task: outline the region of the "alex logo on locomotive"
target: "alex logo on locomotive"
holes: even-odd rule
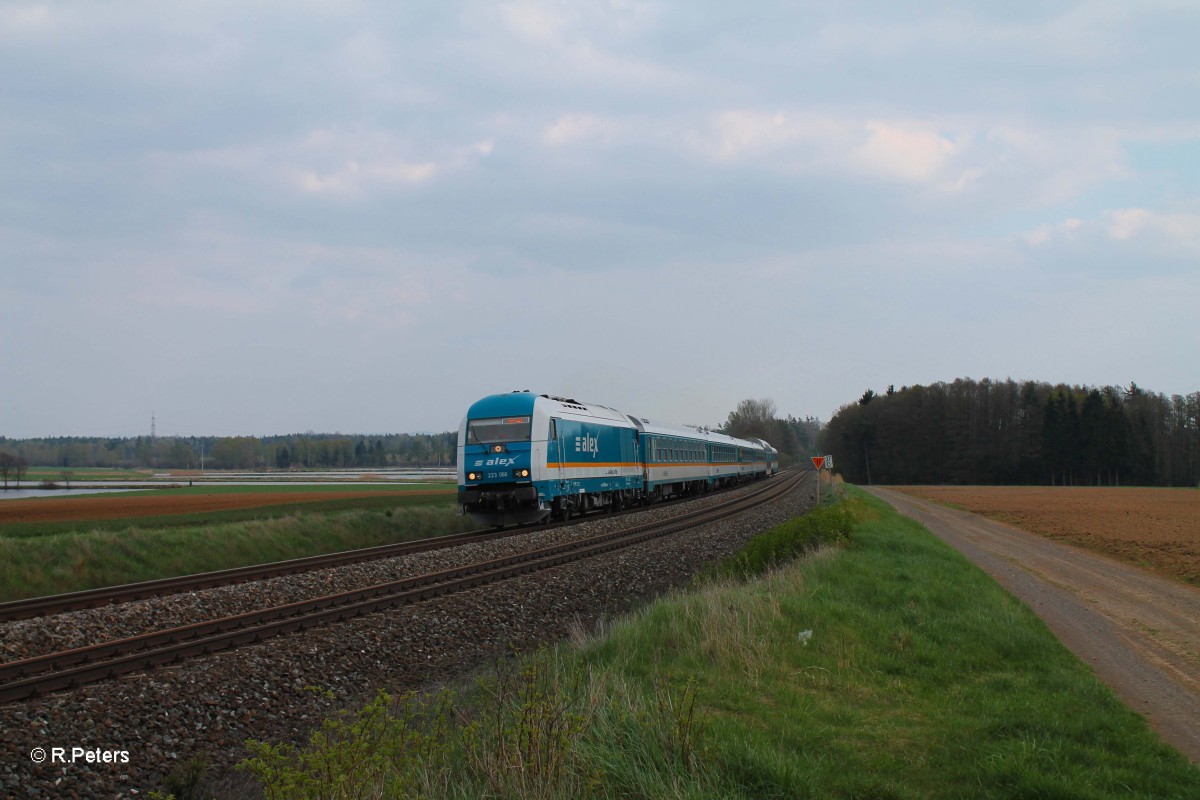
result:
[[[507,466],[515,465],[518,462],[516,457],[507,458],[505,457],[490,458],[485,461],[484,459],[478,459],[474,462],[474,466],[478,468],[480,467]]]
[[[598,456],[599,448],[598,438],[586,434],[575,438],[574,442],[575,446],[575,452],[591,454],[594,459]]]

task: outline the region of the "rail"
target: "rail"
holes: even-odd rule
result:
[[[301,630],[460,591],[593,556],[722,519],[776,499],[796,487],[808,472],[800,472],[771,480],[755,491],[710,508],[686,513],[665,522],[646,523],[628,529],[432,573],[327,596],[7,663],[0,666],[0,703],[11,702],[92,683]]]

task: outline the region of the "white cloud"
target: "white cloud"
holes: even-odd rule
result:
[[[909,117],[866,116],[850,111],[744,108],[718,111],[698,123],[678,123],[687,130],[679,135],[693,155],[728,169],[756,168],[787,174],[812,174],[906,184],[934,196],[970,193],[996,206],[1047,206],[1071,200],[1100,184],[1132,178],[1131,170],[1125,165],[1125,143],[1163,134],[1157,128],[1144,131],[1092,125],[1042,125],[999,115],[986,114]]]
[[[560,117],[553,123],[544,129],[541,138],[544,143],[551,146],[559,146],[583,142],[593,142],[603,145],[611,144],[618,127],[617,123],[612,120],[590,114],[568,114]]]
[[[1075,218],[1071,218],[1055,225],[1043,225],[1025,233],[1020,236],[1031,247],[1039,247],[1050,243],[1054,241],[1072,238],[1074,232],[1081,228],[1083,224],[1081,220]]]
[[[854,152],[853,158],[865,172],[882,177],[915,183],[925,183],[940,176],[955,152],[955,144],[935,131],[913,125],[893,124],[874,121],[865,124],[869,135],[868,141]]]
[[[298,184],[306,192],[317,194],[356,195],[373,186],[398,186],[419,184],[431,179],[438,170],[438,165],[433,162],[410,163],[397,159],[385,159],[361,165],[356,161],[350,161],[334,171],[320,174],[314,171],[300,172],[297,177]]]
[[[537,42],[557,44],[568,28],[568,20],[561,7],[551,6],[545,3],[531,2],[512,2],[500,5],[500,13],[505,24],[512,32],[523,38]]]
[[[1093,247],[1113,247],[1134,248],[1152,257],[1200,257],[1200,213],[1186,212],[1166,212],[1143,208],[1125,208],[1105,211],[1097,218],[1086,220],[1071,218],[1055,224],[1043,225],[1022,234],[1020,238],[1032,247],[1043,247],[1055,244],[1081,244]]]
[[[709,121],[707,131],[689,133],[686,138],[694,151],[714,161],[732,164],[757,161],[766,166],[786,171],[846,173],[884,180],[926,185],[945,191],[959,191],[984,174],[982,168],[953,169],[963,150],[932,121],[863,119],[800,111],[766,112],[742,109],[721,112]]]
[[[831,148],[848,133],[849,125],[844,121],[809,113],[776,111],[768,112],[749,109],[737,109],[720,112],[708,122],[709,131],[690,133],[688,140],[693,149],[712,159],[727,162],[733,162],[765,157],[773,159],[778,158],[782,151],[789,161],[800,160],[811,161],[814,153],[824,148]]]
[[[863,55],[896,61],[926,56],[931,53],[960,53],[1018,54],[1026,60],[1043,59],[1059,62],[1103,59],[1120,50],[1128,35],[1129,19],[1138,9],[1155,4],[1147,1],[1136,7],[1104,0],[1086,0],[1068,5],[1059,14],[1047,5],[1034,5],[1029,14],[998,13],[986,4],[977,12],[966,3],[934,15],[905,14],[888,21],[884,15],[837,14],[819,28],[813,44],[825,53]],[[1169,9],[1174,0],[1158,4]],[[1183,9],[1187,3],[1177,3]]]
[[[1107,212],[1107,232],[1110,237],[1117,240],[1128,240],[1142,231],[1153,217],[1153,213],[1145,209],[1132,208]]]
[[[50,30],[54,27],[55,18],[47,4],[11,4],[0,7],[0,38],[7,38]]]
[[[465,16],[483,34],[473,53],[479,64],[493,63],[497,69],[518,74],[529,89],[545,85],[569,85],[576,91],[595,86],[618,87],[626,91],[651,92],[678,89],[689,77],[662,59],[637,55],[637,45],[645,34],[652,31],[660,12],[655,5],[637,2],[577,3],[546,2],[542,0],[518,0],[500,5],[495,11],[485,4],[482,11],[470,12]],[[498,32],[510,34],[512,41],[505,42]]]
[[[1140,239],[1147,241],[1159,249],[1180,254],[1200,255],[1200,213],[1170,212],[1166,213],[1140,208],[1128,208],[1105,212],[1103,226],[1106,233],[1111,239],[1121,242],[1127,242]]]
[[[216,170],[250,182],[283,185],[305,194],[347,198],[365,196],[377,191],[387,191],[419,186],[446,172],[469,169],[492,154],[494,145],[490,138],[452,148],[440,142],[423,144],[406,140],[379,129],[353,130],[322,128],[314,130],[295,140],[281,143],[259,142],[181,153],[159,153],[152,156],[151,163],[165,181],[172,180],[179,171],[200,170],[206,172]]]

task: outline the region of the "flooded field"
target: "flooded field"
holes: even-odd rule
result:
[[[336,470],[283,472],[279,471],[261,472],[174,471],[157,473],[148,479],[125,480],[118,471],[101,479],[93,476],[82,479],[52,481],[54,486],[47,486],[41,481],[24,481],[20,487],[11,486],[8,491],[0,490],[0,501],[9,500],[56,497],[63,498],[75,495],[187,486],[322,486],[333,484],[352,484],[358,486],[376,484],[382,487],[409,484],[447,482],[455,480],[455,468],[428,468],[420,469]]]

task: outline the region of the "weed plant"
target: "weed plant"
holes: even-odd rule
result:
[[[343,714],[326,720],[304,747],[249,741],[250,756],[238,766],[257,777],[267,800],[430,797],[447,798],[514,797],[542,800],[562,798],[675,796],[701,798],[712,796],[700,745],[703,722],[696,705],[696,682],[657,682],[648,693],[609,670],[589,669],[552,651],[503,665],[455,693],[446,690],[424,698],[409,694],[396,700],[382,692],[356,714]]]
[[[849,536],[855,521],[863,515],[862,502],[843,501],[833,505],[822,505],[805,515],[785,522],[754,538],[733,556],[717,564],[705,573],[707,578],[716,578],[729,576],[748,577],[762,574],[774,567],[792,561],[809,551],[823,545],[836,545],[844,543]]]

